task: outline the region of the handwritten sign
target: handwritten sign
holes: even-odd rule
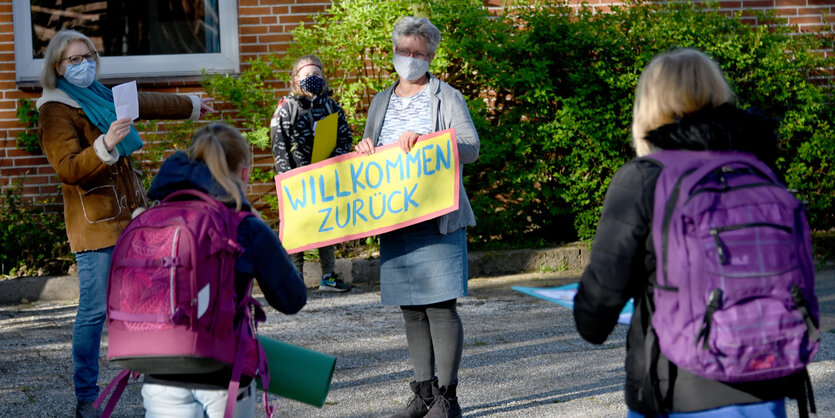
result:
[[[377,148],[374,154],[366,156],[356,153],[350,153],[298,168],[276,176],[276,182],[280,214],[280,238],[288,254],[383,233],[431,219],[458,209],[460,173],[457,145],[454,130],[451,129],[421,136],[407,155],[395,143]]]

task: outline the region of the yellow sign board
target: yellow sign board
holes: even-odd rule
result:
[[[378,234],[415,224],[457,210],[459,204],[460,168],[454,128],[420,137],[407,155],[395,143],[377,148],[374,154],[367,156],[354,152],[295,169],[276,176],[276,182],[280,214],[280,238],[288,254]]]

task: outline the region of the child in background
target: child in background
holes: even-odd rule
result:
[[[252,157],[247,143],[237,130],[225,124],[217,123],[203,127],[195,134],[187,151],[177,152],[167,159],[154,179],[148,194],[150,200],[160,200],[181,189],[195,189],[208,194],[239,210],[251,211],[243,191],[248,182]],[[235,266],[236,293],[239,299],[244,297],[246,285],[254,275],[268,303],[283,314],[295,314],[305,305],[307,292],[302,278],[294,268],[274,231],[256,216],[249,216],[242,221],[238,229],[238,242],[244,249]],[[146,418],[176,416],[180,417],[205,416],[212,418],[224,416],[228,388],[232,374],[229,368],[212,373],[168,375],[146,375],[142,391]],[[254,416],[255,388],[252,376],[242,376],[234,417],[250,417]]]
[[[313,148],[315,122],[320,120],[333,113],[338,113],[338,121],[336,145],[330,157],[341,155],[352,151],[352,134],[343,111],[337,102],[330,98],[331,92],[323,72],[323,66],[320,59],[312,54],[296,59],[291,72],[291,88],[292,94],[280,99],[271,121],[270,131],[271,143],[277,175],[310,164]],[[334,246],[326,246],[318,249],[322,274],[319,290],[342,292],[350,290],[351,286],[340,279],[334,270],[335,265]],[[303,277],[304,252],[289,255],[294,264]]]

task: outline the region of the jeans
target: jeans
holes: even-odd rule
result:
[[[72,351],[74,370],[73,380],[75,388],[76,397],[78,401],[95,401],[99,393],[97,382],[99,370],[99,354],[102,330],[106,315],[106,293],[110,262],[113,251],[113,246],[103,249],[76,253],[80,292],[78,309],[73,329],[72,346]]]
[[[224,416],[228,391],[226,389],[216,390],[191,389],[157,384],[144,384],[142,388],[143,404],[146,411],[145,418],[220,418]],[[234,414],[234,418],[250,418],[254,416],[255,398],[255,380],[250,385],[239,390]]]
[[[710,410],[690,412],[677,412],[659,415],[660,417],[667,418],[742,418],[751,417],[774,418],[786,418],[785,399],[749,404],[739,405],[731,405]],[[643,418],[645,416],[628,409],[627,418]]]

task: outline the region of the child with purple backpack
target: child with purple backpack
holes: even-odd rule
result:
[[[167,158],[152,183],[147,196],[152,200],[160,200],[182,189],[194,189],[214,197],[237,211],[252,211],[244,195],[252,158],[248,144],[238,131],[225,124],[215,123],[202,128],[194,135],[190,147]],[[268,303],[283,314],[295,314],[305,305],[307,293],[303,280],[291,262],[274,231],[256,216],[246,216],[237,228],[237,239],[242,251],[235,265],[235,293],[238,300],[245,298],[250,278],[255,277]],[[227,401],[227,389],[233,374],[229,367],[216,372],[197,374],[146,374],[142,392],[146,417],[179,416],[223,417]],[[254,416],[255,386],[252,375],[241,377],[234,417],[250,417]]]
[[[629,410],[627,417],[655,417],[698,418],[728,416],[786,417],[785,397],[797,399],[801,417],[815,408],[806,366],[812,359],[819,344],[818,315],[808,225],[802,205],[787,191],[774,173],[778,143],[773,122],[759,115],[737,108],[733,93],[718,64],[701,52],[687,47],[657,55],[641,73],[636,92],[633,123],[633,141],[638,157],[617,170],[606,194],[588,266],[582,274],[574,305],[575,325],[584,340],[601,345],[615,327],[620,311],[631,297],[636,303],[627,338],[625,400]]]

